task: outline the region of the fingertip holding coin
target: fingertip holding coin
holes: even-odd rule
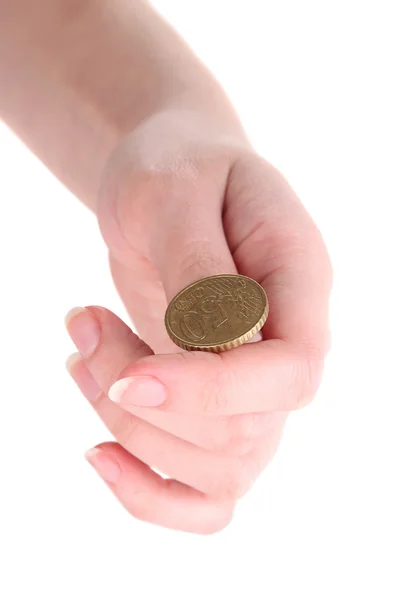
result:
[[[267,319],[269,307],[268,299],[263,287],[251,278],[240,275],[223,274],[209,277],[199,280],[189,285],[179,292],[169,303],[165,316],[165,324],[168,335],[175,344],[185,350],[199,350],[211,352],[221,352],[231,349],[248,342],[257,342],[263,340],[261,330]]]

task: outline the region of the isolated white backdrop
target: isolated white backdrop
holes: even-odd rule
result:
[[[83,451],[110,436],[67,376],[63,363],[73,348],[63,328],[63,314],[73,305],[102,304],[127,318],[108,273],[106,251],[93,217],[4,126],[0,125],[1,381],[0,457],[1,462],[0,543],[2,547],[0,596],[5,599],[152,599],[167,595],[182,600],[243,598],[280,600],[376,598],[390,600],[400,598],[400,499],[399,272],[400,130],[399,123],[397,2],[347,2],[289,1],[159,0],[154,3],[181,32],[225,85],[257,149],[283,171],[324,233],[336,271],[332,304],[333,345],[321,390],[313,405],[291,417],[279,454],[251,492],[238,506],[236,517],[228,529],[210,538],[177,533],[136,522],[119,507],[106,487],[82,458]]]

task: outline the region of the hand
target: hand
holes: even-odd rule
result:
[[[98,208],[99,223],[110,252],[110,262],[114,280],[137,331],[148,347],[108,310],[92,307],[71,316],[68,327],[82,357],[70,364],[70,372],[120,444],[103,444],[89,458],[124,505],[137,517],[174,528],[204,533],[218,530],[229,522],[236,500],[247,491],[275,452],[287,412],[305,405],[314,396],[321,379],[323,359],[329,345],[328,302],[331,283],[330,262],[320,233],[281,174],[252,151],[244,137],[237,132],[219,131],[203,116],[171,110],[148,119],[116,150],[105,176]],[[166,336],[163,320],[168,301],[187,284],[207,275],[238,272],[253,278],[265,288],[270,302],[270,312],[261,340],[221,354],[179,351]],[[150,469],[155,468],[173,479],[164,479]]]

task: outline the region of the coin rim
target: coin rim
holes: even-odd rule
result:
[[[263,326],[267,319],[269,311],[269,302],[268,297],[264,289],[258,282],[251,278],[240,274],[220,274],[202,278],[188,285],[175,295],[169,303],[165,313],[164,321],[167,332],[171,340],[179,347],[186,350],[199,350],[216,352],[231,349],[244,343],[253,337]],[[241,279],[246,279],[257,285],[262,291],[265,302],[265,306],[262,315],[254,326],[249,330],[238,337],[234,337],[220,344],[191,344],[182,339],[172,331],[167,320],[170,308],[174,302],[180,295],[201,282],[220,277],[231,277]]]

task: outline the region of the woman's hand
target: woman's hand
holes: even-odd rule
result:
[[[103,182],[98,209],[99,224],[110,251],[110,262],[114,281],[143,343],[114,314],[96,307],[72,314],[68,327],[82,357],[70,363],[70,372],[120,444],[103,444],[89,459],[134,516],[170,527],[199,532],[212,532],[224,527],[229,520],[236,500],[248,490],[274,453],[288,412],[304,405],[315,395],[322,373],[323,358],[329,346],[328,301],[331,284],[331,266],[320,233],[281,174],[253,152],[239,128],[221,129],[201,113],[171,109],[147,119],[120,145],[110,161]],[[262,333],[264,339],[221,354],[180,351],[167,337],[163,320],[168,301],[186,285],[205,276],[238,272],[254,279],[265,288],[270,302],[270,314]],[[159,470],[172,479],[163,479],[150,469]]]
[[[181,38],[148,3],[141,0],[127,2],[99,1],[44,0],[37,2],[3,2],[0,17],[0,116],[67,187],[96,213],[107,245],[115,283],[145,347],[122,323],[104,309],[90,309],[69,317],[69,329],[83,358],[70,364],[71,372],[121,445],[108,445],[90,457],[125,505],[137,516],[172,527],[204,532],[219,529],[228,521],[235,501],[246,491],[272,455],[287,412],[305,404],[316,392],[328,343],[327,313],[331,276],[329,260],[319,232],[282,176],[253,152],[221,87]],[[186,285],[207,275],[238,272],[257,280],[267,290],[271,312],[262,333],[265,339],[219,355],[179,351],[166,336],[163,320],[168,301]],[[173,480],[163,480],[145,465],[159,469]]]

